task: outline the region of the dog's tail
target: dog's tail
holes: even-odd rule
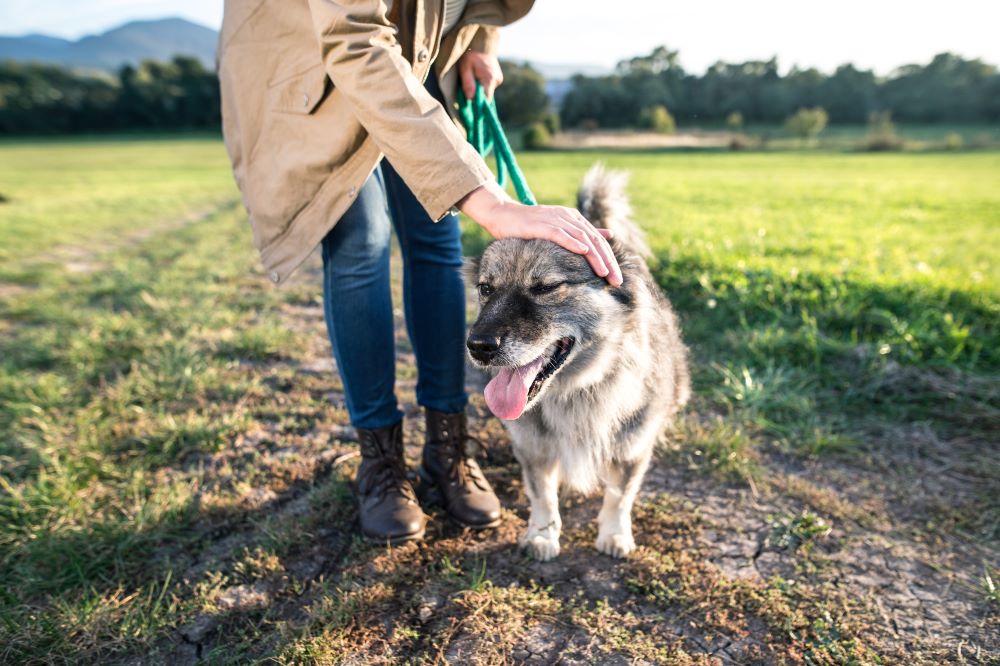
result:
[[[577,195],[578,209],[594,225],[599,228],[607,228],[613,231],[615,239],[627,249],[641,256],[648,256],[652,254],[645,241],[644,234],[631,219],[632,211],[626,191],[628,173],[620,171],[607,171],[602,163],[598,162],[585,175]]]

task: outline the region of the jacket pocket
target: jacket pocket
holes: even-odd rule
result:
[[[314,112],[328,93],[332,85],[322,63],[317,63],[300,72],[290,75],[279,75],[272,79],[268,84],[270,96],[272,100],[271,109],[277,112],[308,115]]]

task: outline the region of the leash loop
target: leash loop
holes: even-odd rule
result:
[[[497,183],[504,188],[509,177],[520,202],[527,205],[536,205],[537,201],[527,184],[526,179],[517,162],[513,151],[498,118],[495,100],[487,100],[481,84],[477,82],[474,100],[467,99],[461,87],[458,92],[459,115],[466,129],[468,141],[484,159],[492,152],[496,160]]]

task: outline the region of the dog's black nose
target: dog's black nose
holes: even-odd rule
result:
[[[468,337],[467,342],[467,347],[474,358],[481,362],[487,362],[493,358],[500,349],[501,340],[499,336],[487,335],[477,335],[473,334]]]

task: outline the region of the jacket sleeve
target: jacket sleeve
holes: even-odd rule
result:
[[[499,28],[494,26],[481,25],[478,29],[470,43],[469,49],[473,51],[483,53],[489,55],[496,56],[498,52],[499,38]]]
[[[336,87],[354,109],[357,118],[433,219],[438,219],[467,194],[492,179],[491,172],[451,119],[446,111],[426,90],[411,68],[395,38],[395,29],[386,17],[387,8],[384,0],[308,0],[326,71]]]

